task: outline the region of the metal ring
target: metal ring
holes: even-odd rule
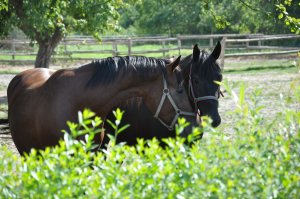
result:
[[[166,87],[163,91],[163,93],[168,94],[169,93],[169,89],[167,88]]]

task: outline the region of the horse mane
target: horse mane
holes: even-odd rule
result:
[[[93,67],[94,72],[87,84],[88,87],[92,87],[99,84],[103,84],[106,85],[116,81],[117,78],[121,78],[130,74],[134,74],[136,79],[137,78],[144,80],[147,80],[157,74],[163,70],[164,73],[166,64],[170,63],[170,61],[166,59],[160,59],[152,58],[141,56],[127,56],[123,57],[117,56],[115,57],[111,57],[103,59],[95,60],[88,65]]]

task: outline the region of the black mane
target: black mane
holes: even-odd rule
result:
[[[160,72],[165,69],[166,64],[170,63],[169,60],[163,59],[150,58],[142,56],[128,56],[122,57],[116,56],[118,57],[111,57],[103,59],[95,60],[87,65],[94,67],[94,72],[87,84],[88,87],[93,86],[100,84],[106,85],[113,82],[118,78],[121,78],[127,75],[135,74],[135,78],[146,80],[152,77]]]

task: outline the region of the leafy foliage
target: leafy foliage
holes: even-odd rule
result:
[[[299,16],[300,3],[292,0],[283,0],[285,1],[280,1],[274,6],[276,6],[276,10],[279,11],[278,18],[284,20],[284,23],[288,26],[290,27],[291,32],[298,34],[300,33],[300,14]],[[293,15],[294,12],[295,14],[298,10],[298,15],[296,16]],[[289,14],[291,13],[292,11],[292,14]]]
[[[299,29],[299,4],[291,0],[285,1],[281,0],[273,1],[257,0],[253,1],[247,0],[222,0],[224,1],[214,0],[210,1],[206,0],[192,0],[188,1],[178,0],[162,0],[158,1],[144,0],[137,4],[133,4],[121,12],[122,18],[120,23],[125,29],[129,29],[139,34],[167,34],[171,35],[180,34],[198,34],[221,33],[263,33],[267,34],[282,33],[297,32]],[[285,18],[285,23],[283,23],[277,18]]]
[[[196,142],[191,147],[185,146],[183,138],[166,139],[167,148],[161,148],[157,140],[145,141],[141,139],[135,147],[130,147],[122,144],[118,145],[113,144],[101,153],[93,153],[92,136],[97,132],[102,121],[91,112],[85,111],[79,115],[79,124],[68,123],[72,134],[65,134],[64,138],[57,147],[47,149],[38,153],[34,150],[25,158],[20,159],[2,146],[0,152],[2,158],[0,165],[0,198],[7,198],[300,198],[300,175],[299,171],[300,163],[299,155],[300,147],[300,113],[287,107],[291,103],[300,103],[300,88],[298,84],[292,84],[292,90],[296,91],[285,99],[281,98],[283,111],[270,121],[266,120],[260,113],[263,108],[259,104],[260,90],[255,91],[251,96],[251,103],[246,103],[244,85],[240,89],[240,94],[235,94],[225,82],[224,86],[236,102],[236,108],[231,114],[239,119],[235,125],[231,137],[210,127],[208,118],[204,118],[202,126],[206,134],[204,139]],[[117,120],[114,124],[118,133],[118,124],[123,113],[117,109],[116,114]],[[85,137],[85,142],[73,139],[85,132],[89,132]],[[178,130],[186,123],[181,120]],[[193,130],[200,132],[199,128]]]
[[[36,60],[35,67],[49,67],[50,59],[56,47],[65,35],[69,33],[78,32],[92,35],[99,39],[99,33],[100,34],[107,30],[115,30],[117,26],[117,20],[119,16],[117,9],[123,5],[123,0],[58,0],[54,1],[50,0],[45,0],[41,1],[37,0],[11,0],[6,4],[0,5],[0,36],[5,36],[10,32],[13,27],[17,27],[23,31],[27,37],[38,43],[39,49]]]
[[[6,10],[7,10],[7,6],[8,0],[2,0],[0,3],[0,10],[3,10],[1,9]]]
[[[37,36],[46,37],[54,34],[57,29],[65,34],[75,31],[96,35],[108,29],[114,29],[116,25],[116,20],[118,17],[117,9],[123,4],[122,0],[111,0],[107,1],[101,0],[86,0],[88,1],[79,0],[65,1],[67,0],[49,1],[51,0],[43,1],[30,0],[28,1],[17,1],[13,0],[8,2],[8,9],[1,12],[1,16],[5,15],[10,16],[10,23],[6,25],[9,27],[14,26],[19,27],[25,34],[33,40],[36,40]],[[1,32],[2,34],[8,32]]]

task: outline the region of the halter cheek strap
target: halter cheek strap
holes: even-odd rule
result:
[[[194,103],[196,103],[200,101],[209,100],[214,100],[218,101],[218,98],[215,96],[210,96],[196,97],[194,91],[194,89],[192,83],[191,78],[190,76],[189,89],[193,99]]]
[[[154,113],[154,118],[158,119],[161,123],[162,124],[170,130],[173,130],[177,120],[179,116],[185,115],[188,116],[195,116],[197,115],[193,112],[189,112],[183,111],[177,107],[177,106],[173,99],[167,86],[167,83],[165,78],[163,75],[163,93],[162,97],[158,106],[155,115]],[[159,114],[161,111],[163,105],[166,99],[167,98],[168,98],[171,104],[175,111],[175,115],[170,125],[167,124],[159,118]]]
[[[191,75],[192,71],[192,67],[191,66],[189,77],[189,93],[190,91],[194,104],[195,102],[195,108],[197,113],[198,106],[197,108],[197,103],[201,101],[210,100],[214,100],[218,101],[218,97],[214,96],[208,96],[196,97],[196,95],[195,95],[193,86],[192,81]]]

